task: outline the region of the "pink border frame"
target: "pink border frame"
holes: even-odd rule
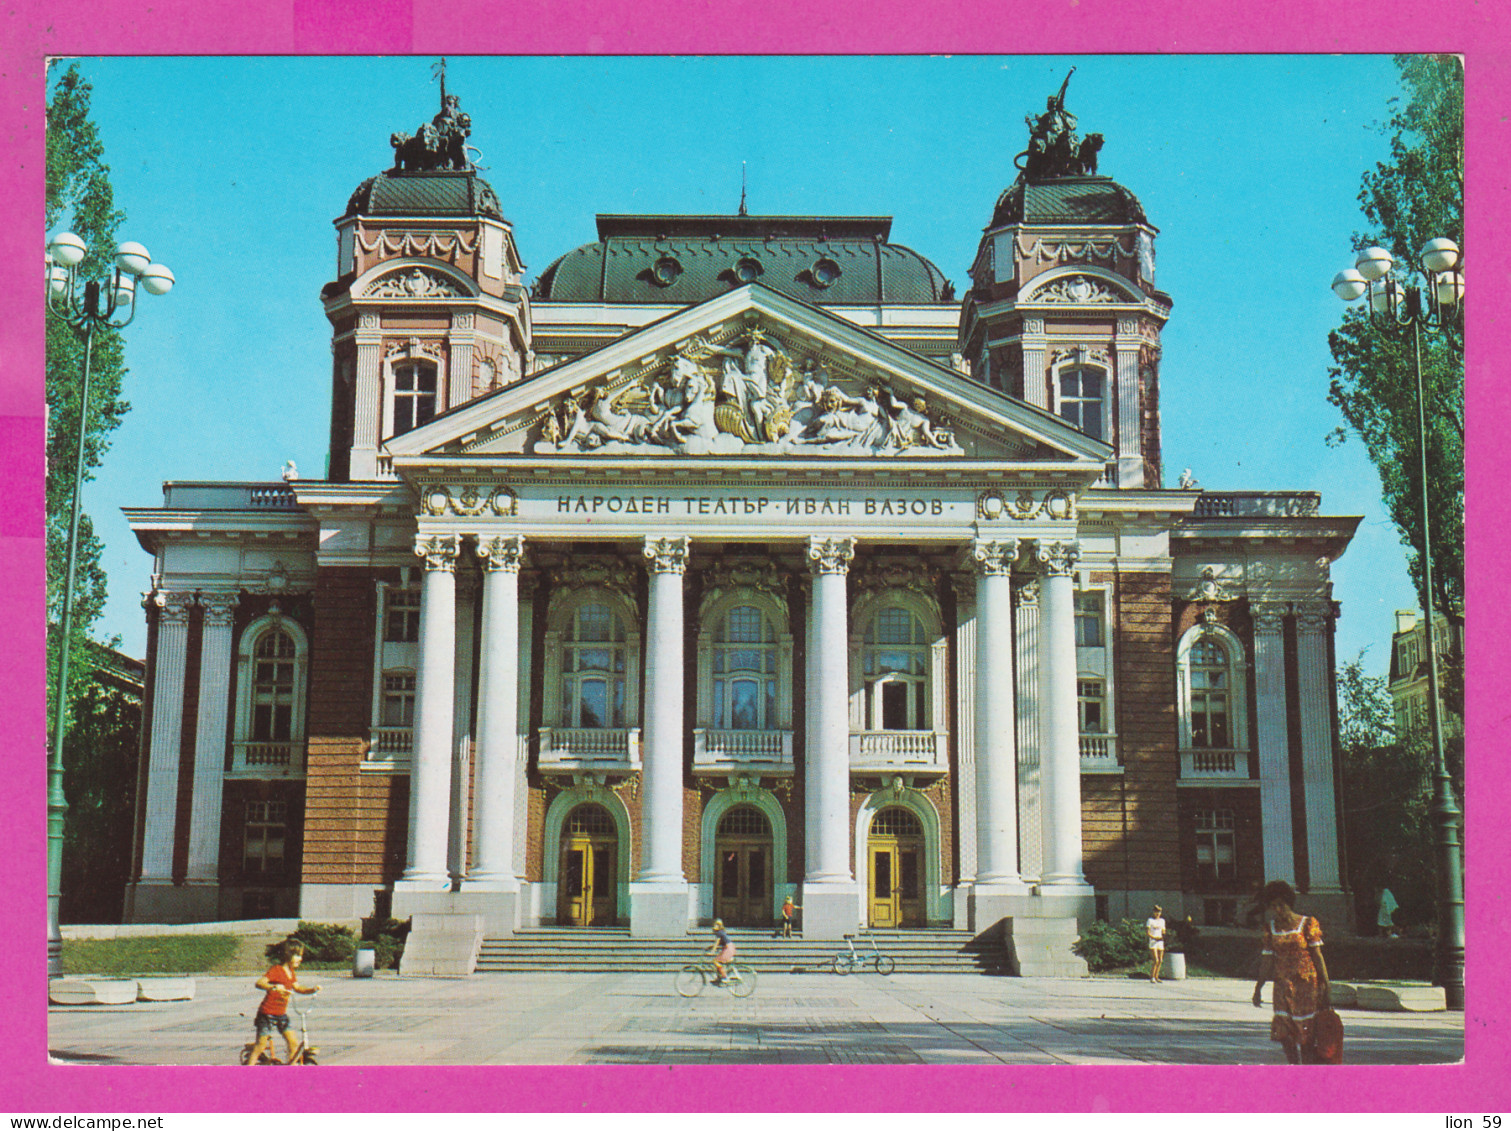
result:
[[[553,0],[154,0],[18,0],[4,15],[0,110],[8,159],[0,173],[0,198],[13,222],[0,227],[0,281],[12,293],[39,297],[45,54],[319,54],[501,52],[564,54],[827,52],[866,53],[1146,53],[1459,51],[1468,60],[1469,243],[1485,264],[1507,261],[1507,106],[1511,106],[1511,24],[1501,3],[1451,0],[1409,6],[1392,0],[1272,0],[1253,9],[1186,0],[1023,0],[993,16],[988,5],[886,0],[862,3],[806,0],[601,0],[569,6]],[[1500,958],[1511,918],[1503,900],[1511,826],[1491,819],[1496,772],[1491,731],[1505,711],[1493,689],[1511,665],[1486,643],[1511,639],[1511,618],[1492,592],[1511,534],[1488,513],[1487,487],[1506,467],[1497,426],[1511,415],[1511,389],[1492,380],[1490,334],[1469,336],[1471,654],[1468,925],[1472,970],[1464,1065],[1299,1072],[1275,1068],[964,1067],[322,1068],[318,1075],[283,1077],[278,1107],[293,1111],[551,1110],[684,1111],[794,1110],[1251,1111],[1279,1107],[1292,1111],[1505,1111],[1510,1093],[1503,1017],[1508,979]],[[219,1069],[57,1067],[46,1062],[45,975],[39,947],[44,916],[45,814],[41,502],[42,305],[29,301],[10,306],[0,330],[0,452],[14,484],[0,513],[0,605],[6,637],[0,661],[13,693],[5,720],[11,785],[3,804],[8,929],[0,939],[0,968],[6,969],[10,1050],[0,1071],[4,1107],[15,1113],[248,1110],[261,1104],[232,1105]],[[1477,330],[1495,324],[1499,269],[1480,272],[1467,304]],[[495,28],[494,43],[479,42],[480,29]]]

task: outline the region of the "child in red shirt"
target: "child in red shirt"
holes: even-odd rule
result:
[[[270,969],[255,985],[266,993],[254,1021],[256,1040],[247,1063],[256,1066],[264,1052],[268,1051],[275,1030],[283,1034],[288,1047],[288,1054],[291,1059],[297,1048],[297,1037],[288,1029],[287,1004],[294,993],[311,994],[318,992],[319,986],[304,986],[298,982],[296,972],[303,959],[304,945],[297,940],[287,940],[280,950],[281,962]]]

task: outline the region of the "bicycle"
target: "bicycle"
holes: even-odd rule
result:
[[[699,997],[706,985],[716,985],[727,990],[733,997],[746,998],[756,990],[757,973],[747,966],[741,967],[730,961],[725,964],[726,972],[722,982],[712,982],[707,967],[702,963],[693,963],[683,967],[675,976],[674,984],[677,993],[684,998]]]
[[[875,972],[883,976],[890,975],[895,969],[895,960],[889,956],[879,953],[873,936],[867,936],[871,949],[871,954],[864,954],[856,950],[854,943],[855,935],[848,934],[844,936],[849,952],[836,955],[831,962],[832,971],[838,975],[847,975],[854,970],[868,965],[873,966]]]
[[[309,1042],[307,1015],[314,1009],[312,1004],[307,1010],[293,1007],[300,1020],[300,1038],[293,1053],[287,1061],[280,1059],[273,1050],[271,1042],[259,1059],[258,1064],[286,1066],[304,1065],[313,1066],[318,1065],[318,1048],[311,1046]],[[251,1053],[256,1044],[255,1040],[246,1044],[241,1051],[239,1063],[244,1066],[249,1064]]]

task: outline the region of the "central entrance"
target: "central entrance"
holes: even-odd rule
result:
[[[774,920],[772,896],[772,831],[767,817],[754,805],[739,805],[729,810],[718,823],[715,839],[714,914],[728,926],[769,926]]]
[[[880,810],[872,821],[868,838],[868,924],[875,928],[925,926],[922,874],[925,843],[923,829],[917,816],[907,809],[895,806]]]
[[[617,919],[617,833],[612,817],[600,804],[584,804],[571,811],[562,833],[558,894],[558,924],[582,927],[612,925]]]

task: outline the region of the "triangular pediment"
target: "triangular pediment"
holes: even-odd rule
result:
[[[830,313],[754,283],[674,314],[588,354],[463,405],[385,444],[392,457],[533,456],[544,461],[679,457],[743,459],[893,457],[910,461],[980,460],[1081,462],[1101,467],[1112,451],[1055,416],[971,380]]]

